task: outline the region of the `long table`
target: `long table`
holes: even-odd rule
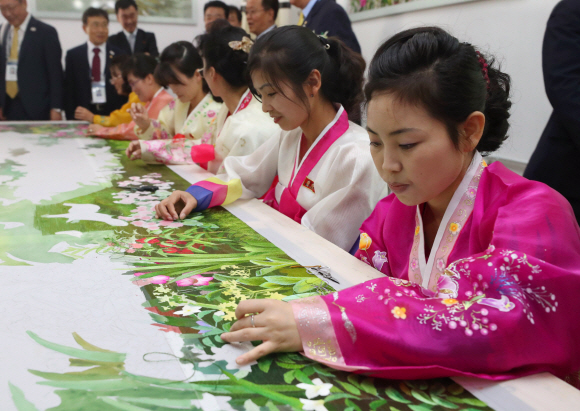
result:
[[[433,410],[455,409],[538,410],[569,410],[580,404],[580,392],[547,373],[501,383],[463,378],[407,382],[370,379],[328,369],[295,354],[273,354],[248,367],[236,367],[233,358],[251,347],[247,345],[224,345],[218,335],[231,324],[231,308],[243,292],[257,297],[290,298],[300,291],[330,293],[331,286],[297,266],[325,265],[331,267],[340,289],[378,277],[382,274],[257,200],[238,201],[224,208],[197,214],[175,225],[152,219],[150,206],[173,189],[181,189],[210,175],[197,166],[152,166],[128,161],[122,154],[126,143],[83,138],[84,124],[1,123],[0,132],[0,278],[3,285],[0,350],[0,409],[66,409],[85,400],[85,409],[201,409],[205,410],[338,409]],[[333,385],[329,395],[307,398],[308,386],[322,382]],[[154,184],[156,192],[136,190]]]

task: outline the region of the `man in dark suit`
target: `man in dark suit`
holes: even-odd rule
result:
[[[322,35],[328,37],[337,37],[355,52],[361,53],[361,49],[357,39],[352,29],[351,21],[344,9],[333,0],[290,0],[290,3],[302,10],[298,25],[304,26],[311,29],[318,35]]]
[[[26,0],[0,0],[0,10],[7,21],[0,30],[0,42],[2,46],[0,50],[0,102],[0,118],[15,121],[46,120],[62,120],[61,112],[63,105],[62,86],[63,82],[61,61],[62,51],[56,30],[51,26],[37,20],[28,13]]]
[[[108,42],[112,45],[126,52],[126,54],[145,53],[155,57],[159,55],[156,42],[155,34],[137,28],[138,16],[138,8],[135,0],[118,0],[115,4],[115,8],[117,19],[123,28],[122,31],[114,35],[110,36]]]
[[[526,178],[543,182],[558,191],[571,203],[578,221],[580,221],[580,69],[580,4],[579,0],[564,0],[556,5],[548,21],[543,44],[543,70],[546,93],[554,110],[524,173]]]
[[[109,61],[114,55],[126,54],[121,50],[107,44],[109,16],[105,10],[91,7],[83,13],[83,30],[88,34],[88,42],[69,50],[66,55],[65,62],[65,108],[67,119],[74,119],[75,109],[80,106],[86,108],[94,114],[103,115],[108,115],[113,111],[120,108],[126,101],[126,97],[118,95],[114,87],[110,82]]]

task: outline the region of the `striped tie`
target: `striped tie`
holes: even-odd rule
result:
[[[19,42],[18,35],[19,27],[14,26],[14,31],[13,35],[11,48],[10,52],[9,61],[14,62],[18,62],[18,48]],[[10,98],[14,99],[19,92],[17,81],[6,81],[6,93]]]

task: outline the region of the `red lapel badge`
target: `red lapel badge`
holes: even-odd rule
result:
[[[315,182],[307,177],[306,177],[302,185],[304,187],[310,190],[314,193],[315,193],[314,183]]]

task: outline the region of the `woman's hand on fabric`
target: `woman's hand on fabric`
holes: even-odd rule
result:
[[[103,126],[96,124],[91,124],[87,129],[86,134],[89,135],[94,135],[102,129],[104,128]]]
[[[138,103],[133,103],[128,111],[131,115],[132,118],[136,125],[140,128],[143,133],[148,129],[150,125],[150,120],[147,111],[143,105]]]
[[[249,363],[273,352],[294,352],[302,350],[302,341],[295,320],[291,304],[278,300],[266,299],[246,300],[240,302],[235,313],[238,321],[232,325],[230,332],[221,335],[222,340],[229,342],[236,342],[261,340],[263,343],[237,358],[236,362],[241,365]]]
[[[94,118],[94,114],[86,108],[80,106],[75,109],[75,119],[80,120],[87,121],[91,123],[93,122]]]
[[[181,219],[183,219],[197,207],[197,199],[187,192],[183,191],[174,191],[171,195],[163,200],[155,206],[156,217],[171,221]]]
[[[131,141],[131,142],[126,150],[126,154],[127,156],[130,160],[134,160],[141,159],[142,155],[141,145],[139,140],[133,140],[135,141]]]

